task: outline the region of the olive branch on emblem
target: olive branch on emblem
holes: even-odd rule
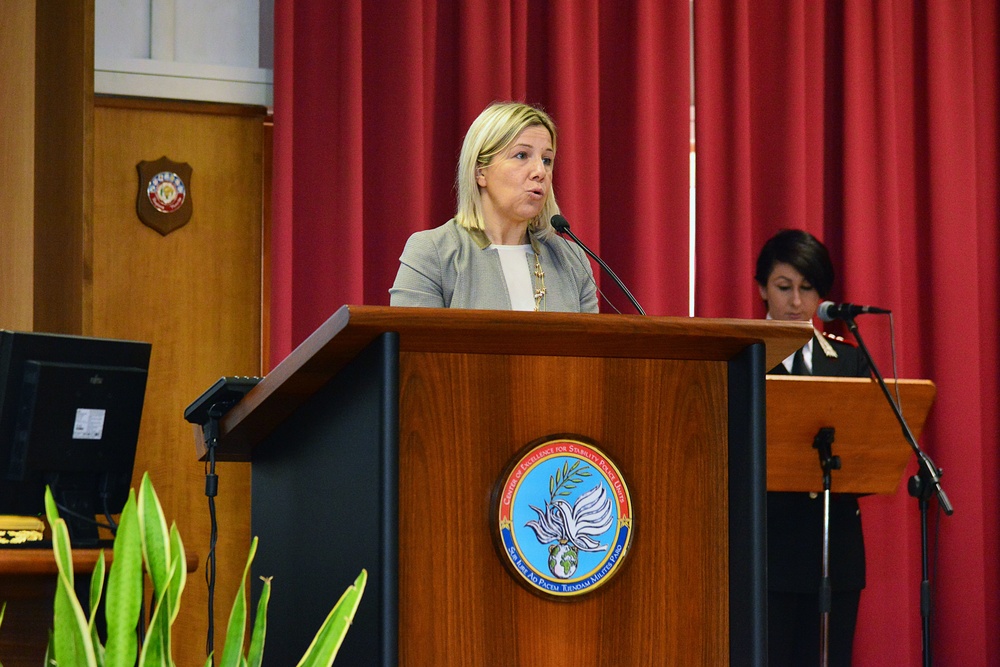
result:
[[[593,476],[590,470],[590,466],[584,466],[577,470],[581,462],[577,460],[570,466],[565,460],[561,469],[557,469],[556,474],[550,477],[549,486],[550,496],[549,500],[550,504],[557,496],[569,496],[572,490],[585,481],[581,478]]]

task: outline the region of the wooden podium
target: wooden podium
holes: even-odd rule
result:
[[[767,487],[769,491],[823,492],[823,477],[818,454],[812,443],[820,428],[835,428],[832,454],[841,458],[842,468],[831,472],[831,491],[837,493],[870,494],[894,494],[913,454],[892,411],[875,380],[866,378],[791,376],[767,376]],[[889,391],[895,396],[897,384],[904,416],[915,438],[919,438],[936,392],[934,384],[928,380],[886,380]]]
[[[255,387],[222,420],[216,459],[252,461],[252,529],[261,539],[253,573],[274,577],[264,662],[269,665],[294,664],[342,591],[364,567],[370,572],[368,587],[336,665],[621,665],[644,664],[763,665],[766,653],[764,374],[812,335],[808,323],[344,306]],[[489,514],[491,491],[508,463],[526,444],[549,434],[579,434],[595,442],[618,465],[631,490],[634,514],[632,547],[618,575],[586,596],[554,601],[527,591],[504,567],[493,545]]]

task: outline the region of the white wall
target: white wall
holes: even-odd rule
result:
[[[95,93],[104,94],[264,105],[271,106],[273,99],[273,0],[95,0]]]

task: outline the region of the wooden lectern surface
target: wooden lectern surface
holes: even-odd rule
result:
[[[380,334],[390,330],[400,333],[400,352],[439,352],[446,349],[458,353],[478,354],[727,361],[750,345],[761,342],[766,343],[766,368],[771,368],[807,341],[813,331],[809,323],[763,320],[633,316],[629,315],[545,313],[367,306],[343,306],[277,366],[224,417],[220,425],[220,443],[216,453],[217,460],[250,461],[253,445],[261,440]],[[197,442],[199,459],[207,455],[202,442]]]
[[[892,410],[877,383],[872,379],[793,376],[767,376],[767,487],[769,491],[824,491],[818,451],[812,445],[820,428],[833,427],[836,431],[831,453],[841,458],[842,469],[832,471],[831,492],[864,494],[894,494],[913,453]],[[928,380],[898,380],[902,411],[915,438],[919,439],[936,391],[934,384]],[[896,381],[886,380],[890,393],[895,394]]]

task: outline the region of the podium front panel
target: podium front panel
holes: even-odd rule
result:
[[[401,358],[399,580],[400,665],[532,665],[551,664],[606,665],[641,664],[651,656],[682,657],[685,664],[725,664],[728,660],[728,542],[726,364],[687,361],[410,353]],[[492,544],[489,518],[490,492],[508,462],[525,445],[548,434],[576,433],[592,440],[619,466],[631,489],[635,515],[633,546],[620,574],[590,595],[554,601],[525,590],[505,569]]]

